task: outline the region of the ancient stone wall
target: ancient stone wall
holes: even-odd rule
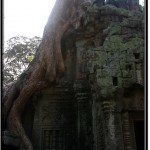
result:
[[[88,150],[118,150],[131,149],[135,148],[135,140],[133,140],[132,131],[130,128],[134,119],[133,119],[131,111],[135,113],[144,111],[144,96],[143,92],[144,82],[144,15],[138,8],[131,12],[131,7],[122,7],[109,4],[104,4],[104,0],[100,1],[89,1],[86,15],[82,18],[79,30],[71,29],[65,33],[62,42],[62,52],[66,70],[64,77],[56,87],[43,90],[39,95],[35,95],[34,103],[35,109],[32,138],[33,144],[36,150],[53,149],[60,149],[65,150],[69,149]],[[65,147],[64,139],[68,134],[70,141]],[[75,147],[70,148],[71,145]]]
[[[144,20],[143,22],[144,17],[142,13],[136,10],[132,11],[125,9],[116,7],[112,5],[99,6],[94,5],[88,8],[88,12],[85,17],[82,21],[82,26],[80,30],[76,33],[76,39],[75,43],[77,54],[77,79],[88,80],[89,84],[90,84],[93,97],[92,99],[93,101],[91,107],[92,107],[93,127],[94,140],[93,149],[100,150],[104,149],[105,150],[122,150],[124,146],[124,142],[122,126],[122,112],[124,109],[125,103],[131,107],[126,108],[126,111],[133,110],[144,110],[144,108],[138,108],[138,101],[137,96],[128,102],[122,97],[125,93],[125,89],[131,87],[135,84],[137,85],[135,87],[139,85],[144,86]],[[145,96],[141,96],[142,107],[144,103],[143,98]],[[135,100],[134,107],[130,102],[134,99]]]

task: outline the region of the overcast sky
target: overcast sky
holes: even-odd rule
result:
[[[52,8],[53,8],[55,1],[56,0],[4,0],[4,41],[6,41],[10,38],[14,36],[20,35],[30,37],[28,38],[36,36],[42,37],[43,31],[46,24],[47,20]],[[144,0],[139,0],[142,5]]]
[[[53,6],[54,6],[55,0],[4,0],[4,40],[8,40],[10,38],[14,36],[20,35],[30,37],[37,36],[42,37],[43,31],[48,19],[48,17],[50,13]]]

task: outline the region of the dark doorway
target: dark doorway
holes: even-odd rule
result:
[[[140,120],[141,121],[134,121],[134,125],[135,137],[137,150],[144,150],[144,121]]]
[[[19,148],[17,147],[6,145],[5,146],[2,142],[1,145],[2,143],[1,148],[3,150],[19,150]]]

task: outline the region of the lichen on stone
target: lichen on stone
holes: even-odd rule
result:
[[[106,5],[105,5],[99,8],[101,13],[101,14],[105,15],[103,14],[107,15],[105,14],[109,15],[113,15],[126,17],[130,17],[134,14],[132,12],[123,8],[117,8],[117,7],[113,5],[108,4]]]

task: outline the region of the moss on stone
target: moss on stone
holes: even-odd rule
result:
[[[137,38],[131,38],[130,41],[129,41],[124,44],[124,48],[130,50],[128,51],[133,51],[134,53],[134,50],[138,50],[138,49],[142,51],[143,51],[144,47],[144,39],[136,37]],[[140,48],[143,47],[143,49]]]
[[[127,87],[137,82],[137,74],[136,70],[137,70],[136,66],[137,62],[141,65],[143,61],[144,45],[144,36],[142,30],[144,30],[141,25],[143,20],[141,19],[142,15],[139,13],[138,15],[134,14],[128,10],[122,8],[118,8],[112,5],[105,5],[98,8],[100,12],[99,14],[99,19],[95,17],[95,12],[91,9],[96,9],[91,7],[86,17],[87,25],[83,27],[89,34],[90,28],[87,26],[94,26],[95,28],[91,29],[91,33],[87,39],[77,43],[76,42],[76,47],[81,48],[82,46],[82,50],[85,54],[85,58],[81,59],[87,61],[87,69],[89,74],[96,74],[96,83],[101,89],[100,94],[109,96],[114,95],[118,88],[122,88]],[[117,79],[117,85],[114,84],[113,77]],[[137,59],[135,56],[136,54],[140,56]],[[95,25],[95,19],[96,21],[96,27]]]
[[[114,35],[120,34],[121,32],[121,26],[120,25],[116,25],[112,27],[109,33],[109,36]]]
[[[105,39],[103,46],[104,46],[105,51],[117,51],[121,49],[123,44],[122,42],[122,38],[118,35],[113,35]]]
[[[100,8],[101,14],[105,14],[106,16],[106,14],[111,15],[121,16],[125,17],[129,17],[133,16],[133,13],[130,11],[122,8],[118,8],[113,5],[108,4],[106,5],[105,5]]]

